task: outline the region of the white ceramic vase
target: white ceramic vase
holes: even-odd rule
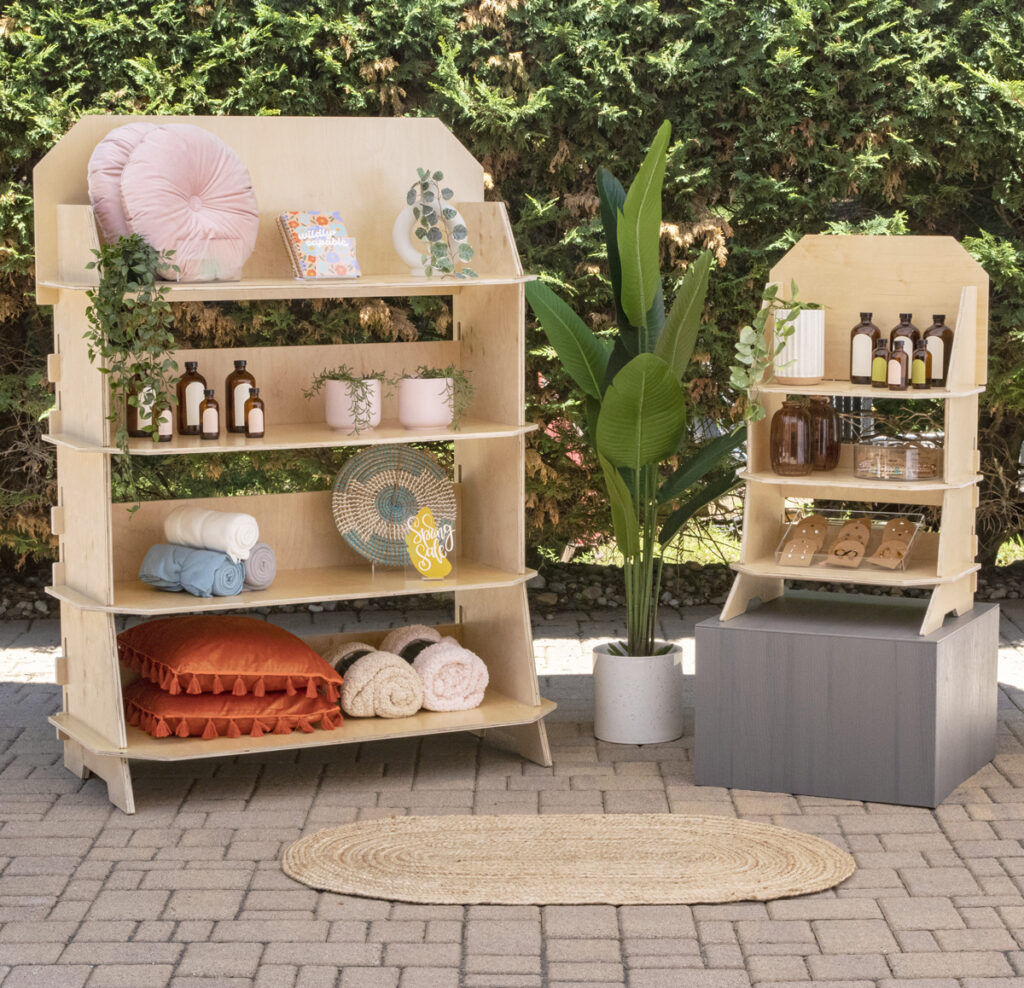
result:
[[[402,378],[398,385],[398,416],[400,424],[407,429],[429,429],[446,428],[452,423],[454,415],[453,402],[453,381],[449,378]]]
[[[332,429],[338,430],[353,431],[357,426],[354,404],[350,392],[350,382],[328,379],[325,383],[325,409],[327,425]],[[358,423],[359,428],[374,428],[381,423],[381,381],[377,379],[366,379],[362,382],[368,387],[368,410],[367,421]]]
[[[666,654],[653,656],[622,656],[610,654],[606,643],[593,649],[594,717],[594,734],[600,740],[623,744],[646,744],[670,741],[682,736],[684,724],[682,661],[682,647],[676,643]]]
[[[823,309],[799,311],[794,320],[792,333],[776,351],[774,361],[774,377],[779,383],[800,386],[820,383],[824,376],[825,334],[825,314]],[[788,314],[788,310],[778,310],[775,316],[775,326],[779,325]]]

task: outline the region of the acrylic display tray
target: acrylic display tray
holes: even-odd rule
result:
[[[827,509],[784,520],[784,533],[775,552],[775,561],[781,565],[806,566],[821,566],[840,571],[867,566],[898,571],[905,569],[912,555],[914,542],[924,520],[923,513],[899,513],[852,511]],[[844,525],[861,518],[868,523],[870,531],[866,548],[857,567],[842,566],[835,562],[829,553]],[[813,516],[824,518],[826,525],[823,544],[812,556],[799,562],[786,562],[786,546],[797,534],[798,527],[802,521]],[[906,552],[896,565],[887,565],[872,561],[870,557],[876,553],[883,540],[882,536],[887,524],[894,519],[904,519],[914,527],[906,542]]]
[[[933,480],[942,476],[943,465],[943,450],[937,447],[894,440],[875,440],[854,445],[853,472],[855,477],[888,481],[902,481]]]

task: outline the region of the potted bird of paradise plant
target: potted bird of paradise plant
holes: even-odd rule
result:
[[[688,267],[666,315],[659,260],[663,185],[671,127],[667,120],[659,129],[628,192],[606,168],[598,169],[597,184],[617,320],[611,334],[598,335],[553,291],[541,281],[526,284],[527,300],[563,365],[584,396],[586,432],[595,449],[605,483],[617,545],[623,557],[626,604],[626,640],[601,644],[594,649],[595,733],[599,739],[622,743],[650,743],[678,738],[683,731],[682,650],[677,643],[657,641],[657,614],[664,549],[692,516],[737,483],[734,467],[721,470],[721,461],[746,438],[743,426],[697,449],[691,449],[687,423],[688,391],[681,382],[692,356],[704,306],[712,257],[706,251]],[[667,461],[678,456],[678,468],[669,470]]]

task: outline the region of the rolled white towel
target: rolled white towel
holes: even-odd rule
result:
[[[225,552],[233,562],[248,560],[250,552],[259,540],[259,529],[255,518],[248,514],[237,512],[223,512],[184,505],[173,510],[164,520],[164,532],[167,542]]]
[[[423,699],[423,685],[419,676],[404,659],[392,653],[380,651],[372,651],[358,658],[345,673],[340,696],[340,704],[345,714],[354,717],[371,717],[396,718],[412,716],[420,709]]]
[[[424,687],[423,707],[428,710],[439,711],[455,711],[475,708],[482,702],[489,679],[487,666],[476,654],[464,648],[453,638],[445,637],[438,643],[427,647],[414,659],[413,668],[421,677]]]

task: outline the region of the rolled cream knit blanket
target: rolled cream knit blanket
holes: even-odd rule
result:
[[[173,510],[164,520],[164,534],[168,542],[194,547],[220,551],[226,553],[233,562],[245,561],[259,540],[259,530],[255,517],[244,513],[217,511],[186,505]]]
[[[380,650],[393,653],[399,655],[407,661],[411,663],[424,648],[441,640],[441,635],[436,629],[422,624],[415,624],[394,629],[387,634],[380,645]]]
[[[321,650],[320,654],[335,670],[344,676],[351,665],[360,658],[376,650],[374,646],[362,642],[346,640],[339,642],[332,640],[330,644]]]
[[[266,542],[257,542],[251,549],[248,557],[244,562],[244,582],[243,589],[249,591],[261,591],[271,587],[276,575],[276,558],[273,550]]]
[[[397,718],[411,716],[421,709],[424,696],[423,684],[419,676],[403,658],[388,652],[372,651],[355,661],[344,676],[340,701],[343,712],[354,717],[368,717]]]
[[[489,679],[487,667],[478,655],[464,648],[451,638],[445,637],[438,643],[425,648],[414,660],[412,667],[422,680],[424,696],[423,703],[424,709],[436,711],[452,711],[472,709],[481,704]]]

